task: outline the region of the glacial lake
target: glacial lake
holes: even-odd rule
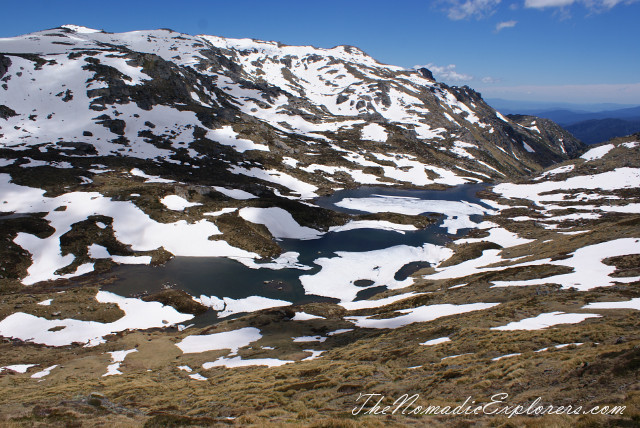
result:
[[[419,247],[426,243],[442,245],[464,234],[467,229],[460,229],[454,234],[448,233],[441,220],[421,230],[400,232],[395,231],[369,228],[326,233],[321,238],[310,240],[282,239],[278,242],[285,252],[299,252],[298,263],[312,268],[308,270],[287,268],[277,270],[268,268],[252,269],[235,260],[215,257],[175,257],[162,266],[132,265],[119,265],[108,274],[116,280],[102,289],[127,297],[134,297],[153,293],[168,287],[184,290],[191,295],[198,297],[202,295],[223,298],[240,299],[255,296],[287,301],[296,304],[325,301],[334,302],[339,300],[306,293],[300,279],[301,275],[315,275],[322,268],[313,262],[318,259],[336,257],[336,252],[367,252],[401,245]],[[321,207],[352,214],[362,214],[363,212],[334,205],[347,198],[394,197],[430,201],[464,201],[489,209],[475,194],[487,186],[483,184],[467,184],[444,190],[406,190],[383,187],[362,187],[357,189],[339,191],[330,196],[316,199],[312,202]],[[409,261],[395,273],[395,279],[401,281],[419,269],[430,266],[427,262]],[[353,283],[362,288],[355,300],[363,300],[385,290],[384,286],[370,287],[371,281],[364,280]],[[199,325],[216,322],[216,311],[210,310],[206,314],[198,316],[192,321]],[[471,221],[480,222],[482,216],[472,214]]]

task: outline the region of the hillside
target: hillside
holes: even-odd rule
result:
[[[271,301],[265,309],[205,326],[187,324],[203,304],[228,315],[261,306],[254,301],[200,297],[194,301],[168,289],[152,298],[165,303],[126,298],[96,288],[102,284],[96,277],[71,284],[66,282],[44,283],[4,291],[0,327],[3,368],[1,401],[7,418],[17,424],[63,425],[90,418],[92,423],[209,425],[234,422],[243,426],[334,424],[369,426],[379,423],[378,416],[364,413],[353,419],[349,411],[356,407],[358,392],[383,394],[390,403],[404,393],[420,392],[420,404],[459,405],[469,396],[485,404],[497,391],[509,394],[509,402],[527,405],[539,396],[545,404],[591,407],[595,405],[625,406],[624,416],[545,416],[535,422],[560,426],[590,426],[594,424],[632,424],[637,417],[640,397],[636,389],[640,312],[638,287],[640,155],[640,135],[592,148],[581,157],[514,183],[504,182],[482,194],[483,202],[494,209],[464,235],[443,247],[425,245],[433,266],[413,273],[410,279],[366,300],[303,303],[295,305]],[[381,258],[391,266],[398,254],[415,258],[417,249],[395,247],[382,253],[340,253],[329,259],[317,261],[323,268],[312,277],[338,297],[355,286],[354,279],[378,278]],[[450,426],[459,416],[414,416],[396,414],[384,424]],[[469,420],[484,426],[531,423],[530,416],[481,416]],[[390,212],[404,213],[414,202],[406,198]],[[331,275],[335,266],[342,270],[340,276]],[[122,330],[153,327],[145,332]]]
[[[435,81],[427,69],[409,70],[381,64],[355,47],[316,48],[287,46],[272,42],[181,34],[165,30],[112,34],[73,25],[0,41],[0,349],[0,421],[7,426],[443,426],[633,426],[640,416],[638,377],[640,302],[640,133],[587,148],[552,121],[531,116],[501,116],[468,87],[451,87]],[[491,415],[353,414],[363,394],[380,394],[384,405],[417,392],[419,405],[460,406],[468,399],[487,404],[497,393],[507,393],[509,406],[540,401],[557,406],[625,406],[624,415]]]
[[[411,160],[446,169],[443,176],[433,171],[421,180],[398,177],[399,173],[378,174],[383,181],[410,182],[420,185],[447,181],[444,176],[458,177],[458,182],[525,173],[561,160],[581,149],[578,142],[543,139],[538,133],[515,125],[485,104],[480,95],[467,87],[449,87],[434,80],[428,70],[408,70],[379,63],[356,48],[341,45],[332,49],[286,46],[277,43],[180,34],[167,30],[111,34],[74,26],[69,26],[1,41],[3,96],[3,146],[24,148],[42,144],[53,154],[71,150],[97,156],[119,156],[201,166],[209,162],[227,162],[210,166],[228,170],[246,154],[260,168],[281,167],[283,158],[295,159],[302,166],[311,166],[318,155],[338,157],[331,164],[347,174],[338,183],[373,181],[375,177],[357,180],[364,166],[385,167],[385,162],[375,156],[395,152],[404,157],[393,162],[398,170]],[[331,173],[316,174],[300,172],[302,177],[330,188]],[[537,151],[524,150],[525,143]]]

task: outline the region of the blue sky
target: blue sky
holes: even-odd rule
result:
[[[439,80],[458,85],[467,84],[489,98],[555,102],[640,104],[640,48],[637,28],[640,17],[640,0],[448,0],[342,1],[326,0],[319,2],[248,0],[223,1],[185,0],[181,2],[160,0],[144,2],[115,0],[98,2],[67,0],[23,0],[3,3],[0,25],[0,37],[8,37],[66,24],[75,24],[117,32],[144,29],[167,28],[191,34],[210,34],[228,37],[247,37],[323,47],[347,44],[359,47],[381,62],[408,67],[427,64]]]

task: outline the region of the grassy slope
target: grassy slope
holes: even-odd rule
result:
[[[492,309],[413,324],[394,330],[358,330],[330,337],[323,343],[292,343],[291,336],[315,335],[353,326],[342,319],[347,311],[335,305],[318,303],[299,308],[327,319],[301,322],[286,321],[287,310],[267,310],[204,329],[179,332],[175,329],[122,333],[94,349],[77,346],[50,348],[3,339],[0,345],[0,365],[37,361],[42,366],[61,365],[41,382],[29,377],[36,369],[24,374],[0,373],[0,416],[5,426],[139,426],[204,426],[234,424],[241,426],[473,426],[637,426],[640,422],[640,391],[637,386],[640,357],[640,312],[631,310],[580,310],[588,302],[622,300],[640,297],[639,282],[581,292],[552,285],[526,287],[490,288],[490,280],[526,279],[562,273],[540,266],[527,269],[512,269],[475,275],[463,279],[434,281],[418,280],[412,289],[429,293],[383,308],[390,315],[397,309],[437,303],[501,302]],[[419,393],[423,403],[457,406],[468,396],[480,402],[499,392],[509,393],[511,404],[529,403],[537,397],[555,405],[627,405],[623,417],[583,416],[507,417],[451,416],[351,416],[351,411],[360,392],[385,394],[390,401],[405,393]],[[535,242],[505,250],[509,257],[559,257],[580,247],[621,237],[640,237],[639,214],[604,214],[600,219],[561,224],[569,230],[591,230],[584,234],[569,236],[542,228],[533,221],[516,222],[511,219],[517,215],[535,216],[534,207],[509,209],[490,220]],[[2,316],[19,310],[53,318],[69,316],[106,321],[119,317],[119,309],[91,301],[101,277],[91,276],[80,281],[53,283],[24,288],[5,278],[0,303]],[[245,358],[267,357],[261,345],[277,348],[267,356],[296,361],[309,355],[304,349],[328,350],[321,358],[273,368],[256,367],[200,370],[208,381],[191,380],[177,366],[185,364],[194,369],[227,353],[220,351],[184,355],[173,344],[188,335],[235,329],[246,326],[257,326],[265,337],[238,353]],[[500,332],[488,328],[551,311],[599,313],[604,317],[538,331]],[[603,160],[577,166],[572,175],[623,165],[637,167],[640,157],[614,151]],[[105,352],[134,348],[139,352],[128,355],[121,368],[123,375],[103,377],[111,356]],[[630,256],[612,259],[621,276],[637,275],[638,259]],[[475,257],[492,244],[474,244],[455,248],[457,262]],[[35,305],[65,289],[74,297],[55,301],[56,306],[46,307]],[[418,343],[447,335],[452,341],[428,348]],[[536,353],[541,348],[576,342],[584,344]],[[638,202],[637,189],[623,194],[626,202]],[[372,314],[381,311],[361,310],[348,315]],[[522,355],[491,361],[495,357],[515,353]],[[512,203],[490,195],[501,203]],[[467,354],[446,360],[442,357]]]

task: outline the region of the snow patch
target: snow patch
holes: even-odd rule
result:
[[[341,232],[359,229],[372,229],[393,231],[404,234],[407,231],[414,231],[419,229],[411,224],[398,224],[387,221],[379,220],[353,220],[341,226],[333,226],[328,230],[331,232]]]
[[[403,315],[391,318],[378,319],[373,316],[355,316],[345,317],[345,320],[351,321],[361,328],[395,329],[414,323],[431,321],[442,317],[481,310],[485,310],[500,304],[498,303],[475,303],[471,304],[464,304],[460,305],[444,304],[422,306],[414,308],[397,310],[396,312],[402,313]]]
[[[432,339],[422,343],[420,343],[420,345],[427,346],[432,346],[451,341],[449,337],[442,337],[440,338]]]
[[[96,300],[101,303],[115,303],[126,315],[111,323],[102,323],[94,321],[85,321],[72,319],[52,320],[20,312],[15,313],[0,321],[0,335],[50,346],[65,346],[77,342],[90,346],[94,346],[104,342],[104,336],[127,330],[166,327],[193,318],[193,315],[180,313],[170,306],[165,306],[158,302],[146,302],[139,299],[122,297],[109,292],[99,291],[96,296]]]
[[[215,362],[207,362],[202,365],[203,369],[210,369],[214,367],[219,367],[234,368],[252,366],[262,366],[275,367],[295,362],[294,361],[282,360],[270,358],[250,359],[242,359],[239,355],[231,358],[219,357]]]
[[[374,123],[370,123],[362,128],[361,132],[363,140],[367,140],[379,142],[386,142],[388,137],[387,133],[385,128],[378,124]]]
[[[604,156],[615,147],[613,144],[605,144],[607,145],[600,146],[589,150],[580,157],[580,158],[585,160],[586,162],[602,158]]]
[[[295,316],[292,319],[292,321],[306,321],[314,319],[326,319],[323,317],[305,313],[306,312],[296,312]]]
[[[374,195],[374,197],[358,198],[345,198],[334,205],[344,208],[372,213],[378,213],[387,212],[411,215],[416,215],[428,213],[438,213],[447,216],[442,225],[447,228],[449,233],[453,234],[457,233],[458,229],[464,228],[475,227],[476,223],[470,220],[469,216],[474,215],[482,215],[490,211],[480,206],[464,201],[426,200],[417,198],[390,196]]]
[[[55,365],[48,367],[43,370],[32,375],[31,374],[31,378],[38,379],[42,378],[49,375],[53,369],[54,369],[59,366],[58,365]]]
[[[250,140],[245,139],[241,139],[237,137],[238,134],[233,130],[232,126],[224,126],[220,129],[210,130],[207,133],[206,138],[217,142],[223,145],[229,146],[240,153],[250,150],[269,151],[269,147],[266,145],[258,144]]]
[[[245,200],[254,199],[258,197],[245,191],[238,189],[228,189],[223,187],[215,186],[213,188],[220,193],[233,199],[240,200]]]
[[[110,364],[107,368],[107,373],[101,375],[104,377],[114,375],[119,375],[123,373],[119,371],[120,365],[124,360],[129,353],[138,352],[137,349],[130,349],[132,350],[114,351],[110,352],[113,364]]]
[[[590,303],[584,306],[583,305],[583,309],[627,309],[640,310],[640,298],[634,298],[628,301],[608,302],[598,302]]]
[[[320,238],[324,233],[311,228],[300,226],[295,220],[290,213],[283,209],[275,207],[267,208],[246,207],[241,209],[239,212],[240,217],[250,222],[265,225],[271,234],[277,239],[294,239],[307,240]]]
[[[251,296],[239,299],[234,299],[227,297],[220,298],[213,296],[209,296],[201,295],[200,298],[194,298],[194,300],[217,311],[217,316],[221,318],[240,313],[249,313],[265,309],[292,305],[291,302],[258,296]]]
[[[262,336],[259,329],[252,327],[241,328],[241,329],[205,335],[194,335],[188,336],[175,345],[185,354],[192,353],[199,353],[214,350],[222,350],[229,349],[233,355],[242,347],[247,346],[253,342],[259,340]]]
[[[141,170],[137,168],[132,168],[129,173],[134,176],[140,177],[146,179],[145,183],[171,183],[175,182],[174,180],[164,179],[158,176],[154,176],[146,174]],[[102,170],[98,172],[100,173],[108,172],[110,170]]]
[[[178,211],[183,211],[187,208],[194,206],[202,205],[201,203],[197,203],[191,202],[177,195],[169,195],[164,197],[159,201],[166,207],[171,210]]]
[[[402,245],[368,252],[336,252],[336,257],[330,258],[319,258],[313,262],[323,268],[314,275],[304,275],[299,278],[306,293],[340,299],[342,303],[353,301],[361,290],[366,289],[353,284],[359,280],[369,280],[374,283],[367,287],[374,287],[383,285],[390,289],[403,288],[413,284],[413,279],[409,277],[401,281],[396,280],[394,276],[399,269],[406,264],[415,261],[423,261],[435,264],[451,256],[452,250],[447,248],[426,243],[421,247],[414,247]]]
[[[9,365],[0,367],[0,372],[4,371],[5,370],[9,370],[17,373],[24,374],[28,369],[37,365],[38,364],[19,364],[15,365]]]
[[[589,318],[597,318],[601,315],[593,314],[563,313],[564,312],[552,312],[550,313],[544,313],[532,318],[527,318],[519,321],[515,321],[503,326],[496,327],[492,327],[491,330],[509,331],[520,330],[538,330],[561,324],[574,324],[579,323]]]

